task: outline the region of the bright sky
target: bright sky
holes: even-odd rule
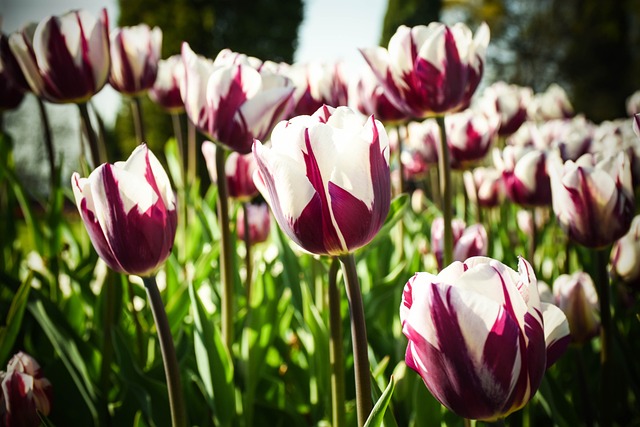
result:
[[[293,60],[304,62],[312,60],[344,60],[349,66],[357,67],[366,65],[357,48],[378,45],[387,0],[303,0],[305,5],[305,15],[299,31],[298,47]],[[107,8],[111,28],[116,25],[118,14],[117,0],[0,0],[0,29],[6,34],[17,30],[30,21],[37,22],[49,15],[60,15],[72,9],[83,8],[97,15],[103,7]],[[95,105],[102,110],[105,121],[110,124],[115,118],[115,111],[109,111],[100,105],[111,105],[110,110],[116,110],[113,106],[120,96],[107,85],[94,100]]]

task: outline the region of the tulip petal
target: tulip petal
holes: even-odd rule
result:
[[[555,305],[547,303],[541,303],[541,306],[544,319],[544,330],[546,349],[546,369],[554,364],[566,350],[571,341],[569,326],[567,319],[563,312]]]

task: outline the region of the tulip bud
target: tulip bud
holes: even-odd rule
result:
[[[591,154],[585,154],[575,162],[569,160],[563,164],[557,152],[550,158],[549,171],[551,178],[553,201],[553,210],[561,227],[570,238],[580,244],[592,248],[603,247],[612,243],[627,233],[633,217],[634,207],[634,195],[631,183],[631,174],[629,161],[623,152],[600,159]]]
[[[161,58],[162,38],[162,30],[156,26],[151,30],[147,24],[141,24],[136,26],[116,28],[111,33],[111,68],[109,82],[114,89],[126,95],[134,96],[146,91],[152,87],[156,79],[158,71],[158,62]]]
[[[9,45],[31,89],[38,96],[53,103],[74,103],[85,102],[104,87],[109,76],[110,62],[107,9],[103,9],[98,20],[85,10],[74,10],[60,16],[50,16],[42,21],[33,29],[29,27],[20,32],[14,33],[9,37]]]
[[[389,142],[383,125],[372,117],[363,122],[362,116],[347,107],[332,108],[325,105],[312,116],[299,116],[287,121],[280,122],[272,132],[270,148],[256,140],[252,148],[259,168],[254,177],[255,184],[269,204],[279,225],[290,238],[305,250],[315,254],[338,255],[349,253],[368,243],[382,227],[390,207]]]
[[[485,228],[482,224],[477,224],[467,227],[464,221],[460,219],[453,219],[452,223],[453,239],[453,259],[457,261],[461,261],[474,256],[487,256],[488,238]],[[442,217],[438,217],[433,220],[431,228],[431,248],[436,258],[439,270],[443,268],[444,236],[444,222]]]
[[[180,93],[180,86],[184,78],[184,65],[180,55],[174,55],[166,59],[158,61],[158,70],[156,79],[152,87],[148,93],[151,100],[162,108],[171,113],[178,113],[184,111],[184,105]]]
[[[228,196],[241,200],[248,200],[257,195],[258,191],[253,181],[253,175],[256,168],[256,162],[252,153],[243,155],[236,152],[232,152],[226,157],[225,167],[225,171],[228,187]],[[204,141],[201,147],[211,181],[216,183],[217,179],[215,154],[217,147],[213,142],[209,141]]]
[[[77,172],[72,175],[71,181],[77,206],[95,249],[108,266],[115,271],[143,276],[151,274],[158,269],[170,254],[175,237],[177,216],[175,198],[168,176],[157,159],[144,143],[135,149],[127,161],[101,165],[90,174],[88,178],[81,178]]]
[[[421,272],[414,275],[405,285],[400,311],[403,334],[409,339],[405,360],[408,367],[419,373],[428,389],[443,405],[464,418],[490,421],[503,417],[523,407],[537,391],[548,363],[554,361],[568,343],[567,329],[562,327],[567,321],[562,311],[553,305],[541,303],[538,295],[536,278],[529,263],[521,257],[518,272],[491,258],[475,257],[462,262],[456,261],[436,275]]]
[[[249,233],[249,240],[252,244],[264,242],[268,238],[270,231],[270,214],[268,206],[266,203],[255,204],[247,203],[246,205],[246,209],[248,217]],[[241,209],[238,213],[237,220],[237,231],[239,239],[244,239],[246,231],[245,228],[245,210]]]
[[[600,329],[599,308],[598,296],[592,279],[587,273],[581,272],[577,272],[570,275],[564,274],[557,277],[553,284],[553,292],[556,304],[566,315],[569,325],[570,333],[573,341],[577,343],[584,343],[597,335]]]
[[[0,371],[1,392],[0,397],[0,425],[9,427],[14,426],[40,426],[41,422],[38,412],[46,416],[51,412],[52,390],[52,385],[43,375],[39,365],[32,357],[20,351],[9,360],[7,373]]]
[[[640,214],[633,218],[629,231],[622,237],[614,243],[611,253],[611,262],[613,271],[619,278],[628,283],[637,283],[640,278]]]

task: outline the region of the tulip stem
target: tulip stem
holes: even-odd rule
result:
[[[186,415],[181,386],[180,372],[174,345],[168,320],[162,299],[156,283],[155,276],[143,277],[143,278],[158,335],[164,366],[169,398],[172,422],[173,427],[186,427]]]
[[[92,126],[86,102],[82,102],[77,104],[79,108],[81,116],[83,128],[88,140],[90,149],[91,159],[94,168],[98,167],[101,163],[97,138]]]
[[[537,245],[537,232],[536,215],[536,211],[533,207],[530,209],[531,221],[531,234],[529,244],[529,260],[532,266],[536,269],[535,258],[535,253]]]
[[[330,353],[332,404],[332,427],[341,427],[345,425],[345,384],[342,327],[340,296],[337,285],[337,275],[340,265],[337,259],[333,257],[329,271],[329,298],[330,332]]]
[[[172,124],[174,133],[176,139],[178,150],[182,164],[182,174],[183,182],[186,189],[186,176],[185,172],[187,169],[187,165],[186,148],[184,144],[184,139],[182,130],[180,114],[178,113],[171,113]]]
[[[55,151],[54,153],[50,124],[44,102],[41,98],[37,97],[38,105],[43,128],[45,147],[47,152],[50,174],[50,185],[51,193],[53,194],[57,185],[56,184]]]
[[[440,147],[438,159],[438,166],[440,181],[440,190],[442,198],[442,209],[444,224],[444,240],[443,267],[448,266],[453,260],[453,250],[452,215],[452,199],[451,176],[451,171],[444,116],[437,116],[436,118],[440,131]]]
[[[359,427],[364,425],[373,407],[371,393],[370,374],[370,367],[368,357],[368,349],[366,325],[361,291],[356,269],[355,257],[350,253],[339,257],[342,264],[342,268],[346,286],[346,291],[349,303],[350,311],[351,329],[354,364],[357,417]]]
[[[145,128],[144,127],[142,109],[141,101],[139,96],[131,96],[130,101],[131,107],[137,144],[140,144],[146,142]]]
[[[187,132],[187,172],[188,182],[192,184],[195,180],[196,174],[196,128],[192,121],[188,119]]]
[[[404,166],[401,157],[403,149],[403,145],[404,139],[403,141],[402,131],[405,130],[405,133],[408,137],[408,130],[406,126],[400,124],[396,127],[398,138],[398,146],[397,155],[399,178],[399,193],[401,194],[406,191],[406,186],[404,172]]]
[[[245,246],[245,260],[246,280],[245,287],[247,304],[249,305],[250,303],[252,280],[252,256],[250,232],[249,216],[248,207],[249,202],[243,202],[242,205],[243,212],[244,234],[243,239]]]
[[[216,151],[216,167],[218,191],[218,201],[217,205],[218,211],[219,228],[221,233],[220,274],[222,284],[221,295],[222,334],[223,340],[230,354],[232,349],[233,339],[233,264],[229,223],[227,178],[225,172],[226,149],[218,145]]]
[[[601,381],[600,385],[601,399],[602,404],[600,425],[603,427],[608,427],[612,425],[612,409],[613,403],[611,402],[612,388],[611,378],[612,364],[612,319],[610,305],[610,284],[608,271],[607,267],[608,263],[608,255],[610,252],[610,247],[594,250],[598,272],[596,285],[598,293],[601,323],[600,335],[601,347],[600,359],[601,367]]]

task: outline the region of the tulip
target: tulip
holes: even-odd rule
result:
[[[53,103],[78,103],[85,102],[104,87],[109,76],[110,62],[108,28],[108,19],[106,9],[103,9],[98,19],[85,10],[73,10],[61,16],[51,16],[44,19],[33,29],[29,27],[22,31],[12,34],[9,38],[9,44],[31,89],[38,96]]]
[[[453,241],[453,256],[455,261],[463,261],[468,258],[475,256],[487,256],[488,238],[485,228],[482,224],[475,224],[467,227],[464,221],[460,219],[455,219],[452,221]],[[442,217],[438,217],[433,220],[431,227],[431,248],[437,260],[439,270],[443,268],[443,253],[444,223]]]
[[[572,274],[564,274],[557,277],[553,284],[553,292],[556,304],[565,314],[569,323],[570,333],[573,342],[580,343],[584,343],[597,335],[600,327],[599,310],[599,304],[598,297],[593,280],[587,273],[580,271]]]
[[[468,107],[483,74],[485,54],[489,39],[489,27],[484,23],[479,27],[474,36],[466,25],[459,23],[450,27],[437,21],[426,26],[421,25],[410,28],[402,24],[390,39],[388,48],[374,47],[360,50],[366,61],[384,88],[385,93],[397,108],[414,118],[423,118],[429,115],[460,111]]]
[[[502,173],[506,193],[513,202],[525,207],[544,206],[551,204],[551,186],[546,164],[547,155],[544,151],[528,146],[506,146],[501,154],[498,149],[494,149],[494,162],[496,166]]]
[[[365,115],[372,115],[377,119],[386,124],[389,124],[406,121],[408,118],[405,113],[396,107],[389,99],[385,92],[384,88],[380,83],[370,68],[364,68],[358,76],[357,80],[352,85],[352,89],[349,96],[349,101],[353,107]]]
[[[158,68],[156,80],[148,93],[151,100],[169,113],[181,113],[184,109],[184,105],[180,93],[180,85],[184,79],[184,65],[180,55],[174,55],[166,59],[162,59],[158,61]]]
[[[553,82],[544,92],[535,94],[528,107],[528,115],[535,120],[540,121],[555,119],[571,118],[574,114],[574,109],[564,89]]]
[[[290,238],[305,250],[315,254],[340,255],[349,253],[368,243],[380,229],[386,218],[390,204],[389,146],[387,135],[382,124],[371,116],[363,123],[362,117],[348,107],[333,108],[324,106],[311,116],[299,116],[287,121],[280,122],[273,131],[270,148],[256,140],[252,148],[259,168],[254,178],[256,185],[269,204],[279,225]]]
[[[140,24],[135,26],[116,28],[111,33],[111,69],[109,79],[111,86],[119,92],[131,96],[137,96],[151,88],[156,80],[158,69],[158,63],[161,57],[162,39],[162,30],[156,26],[151,30],[147,24]]]
[[[346,66],[343,62],[338,61],[333,63],[314,62],[301,64],[295,64],[288,70],[287,75],[293,82],[296,88],[294,95],[295,103],[295,107],[291,113],[293,116],[302,115],[311,115],[324,104],[336,107],[341,106],[346,106],[348,103],[348,74]]]
[[[505,190],[501,172],[494,168],[484,167],[477,167],[470,171],[465,171],[463,176],[465,187],[470,199],[475,202],[480,206],[485,207],[495,207],[501,204],[505,196]]]
[[[77,206],[88,233],[97,252],[110,268],[118,272],[146,276],[153,274],[162,264],[170,254],[175,237],[177,217],[175,199],[168,176],[157,159],[144,143],[135,149],[127,161],[113,164],[103,164],[92,172],[88,178],[81,178],[77,172],[72,175],[71,181]]]
[[[7,373],[0,371],[1,392],[0,397],[0,425],[9,427],[14,426],[39,426],[41,422],[38,412],[46,416],[50,414],[52,398],[52,386],[48,379],[44,377],[41,368],[35,359],[23,352],[18,352],[8,362]]]
[[[438,160],[438,147],[440,139],[440,133],[438,125],[435,119],[427,119],[421,122],[410,122],[407,126],[407,136],[400,155],[400,159],[403,164],[406,177],[415,177],[420,178],[426,173],[430,166],[437,164]]]
[[[225,164],[225,173],[227,181],[229,198],[230,197],[245,201],[250,199],[259,193],[253,181],[253,175],[256,168],[256,162],[252,153],[243,155],[236,152],[231,152],[227,157]],[[210,177],[213,183],[217,181],[216,161],[215,157],[216,147],[214,143],[210,141],[204,141],[202,145],[202,151]]]
[[[508,136],[517,131],[527,118],[527,107],[533,95],[531,88],[508,84],[502,81],[498,81],[485,89],[482,96],[482,102],[488,110],[492,110],[500,116],[500,123],[498,131],[498,135],[503,136]]]
[[[462,417],[490,421],[500,419],[521,408],[530,400],[540,385],[545,369],[560,356],[568,343],[567,321],[562,311],[553,305],[540,302],[537,287],[537,281],[530,264],[520,257],[518,272],[491,258],[475,257],[462,262],[455,261],[437,275],[421,272],[415,274],[405,285],[400,311],[402,330],[408,341],[405,359],[407,366],[419,373],[430,392],[445,406]]]
[[[249,153],[254,139],[264,139],[272,129],[274,124],[286,116],[292,107],[294,87],[289,79],[266,69],[258,71],[250,66],[241,63],[216,65],[212,62],[200,58],[191,49],[187,43],[182,44],[182,56],[185,66],[185,83],[181,90],[181,95],[186,108],[187,115],[200,131],[227,148],[245,154]]]
[[[542,124],[540,128],[540,132],[546,148],[553,149],[558,149],[563,160],[576,160],[581,156],[589,151],[591,145],[594,137],[595,125],[583,116],[579,115],[570,119],[558,119],[550,120]]]
[[[640,112],[640,90],[638,90],[633,93],[627,98],[625,103],[627,114],[632,117]]]
[[[249,241],[252,244],[263,242],[268,238],[270,231],[270,216],[268,204],[264,203],[256,204],[248,203],[246,206],[248,225]],[[237,231],[239,239],[245,239],[247,231],[245,228],[245,210],[243,209],[238,211],[237,224]]]
[[[464,169],[468,164],[482,160],[487,154],[492,144],[496,140],[500,117],[491,113],[487,114],[481,113],[468,109],[461,112],[450,115],[445,119],[447,130],[447,144],[449,149],[451,165],[455,169]]]
[[[634,214],[634,195],[631,183],[630,163],[625,153],[621,152],[601,159],[590,153],[581,156],[576,162],[569,160],[563,164],[557,153],[550,157],[549,172],[551,176],[551,185],[553,201],[553,210],[561,227],[570,238],[580,244],[592,248],[602,248],[622,237],[629,229]]]
[[[619,278],[628,283],[638,282],[640,278],[640,215],[636,215],[633,219],[630,228],[628,232],[614,243],[611,253],[611,261],[612,269]]]
[[[21,103],[24,97],[24,93],[9,74],[1,61],[0,62],[0,113],[7,110],[11,110],[17,108]]]

